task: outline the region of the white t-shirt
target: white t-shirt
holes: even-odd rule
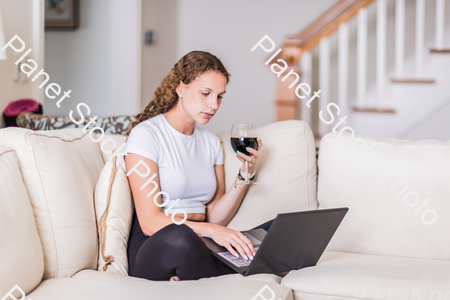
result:
[[[214,165],[223,165],[223,151],[218,137],[205,129],[195,125],[193,135],[185,135],[172,127],[162,113],[154,117],[140,123],[134,127],[131,131],[126,144],[125,153],[131,153],[140,155],[150,159],[157,163],[159,170],[151,170],[149,179],[155,172],[159,174],[160,190],[169,195],[170,200],[163,208],[164,212],[170,207],[176,199],[180,199],[177,205],[168,211],[169,214],[180,213],[179,208],[187,213],[205,213],[205,204],[211,200],[215,193],[217,186]],[[150,183],[143,189],[149,192],[154,188],[154,184]],[[167,197],[162,193],[162,202],[166,203]],[[153,202],[156,191],[148,199]]]

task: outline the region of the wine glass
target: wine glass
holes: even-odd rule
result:
[[[246,124],[240,123],[242,124],[236,124],[232,125],[231,134],[230,139],[232,148],[235,152],[239,151],[245,155],[252,156],[252,154],[247,151],[245,147],[249,147],[257,150],[258,146],[256,131],[253,124]],[[246,174],[245,181],[241,183],[237,183],[238,185],[247,184],[258,184],[258,182],[253,182],[249,180],[248,167],[248,162],[249,161],[245,160]]]

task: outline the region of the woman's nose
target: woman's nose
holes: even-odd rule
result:
[[[218,97],[214,98],[212,96],[212,99],[209,105],[210,108],[215,110],[218,109],[219,105],[218,101],[219,103],[219,101]]]

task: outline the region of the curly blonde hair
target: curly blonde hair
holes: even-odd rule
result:
[[[178,102],[178,96],[175,89],[179,85],[180,80],[185,84],[189,84],[194,81],[197,77],[207,72],[212,71],[219,73],[225,76],[227,85],[228,84],[230,75],[220,60],[215,56],[208,52],[200,51],[192,51],[181,58],[174,66],[166,77],[162,81],[158,88],[156,89],[154,98],[150,102],[144,110],[144,111],[136,115],[136,120],[131,125],[127,133],[128,137],[133,128],[140,123],[153,117],[171,110]]]

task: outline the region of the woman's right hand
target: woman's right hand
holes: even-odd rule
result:
[[[248,238],[244,236],[241,232],[230,229],[220,225],[209,223],[208,237],[212,239],[219,245],[224,247],[232,254],[237,257],[239,256],[238,253],[245,259],[253,260],[254,254],[255,256],[255,251],[251,242]]]

